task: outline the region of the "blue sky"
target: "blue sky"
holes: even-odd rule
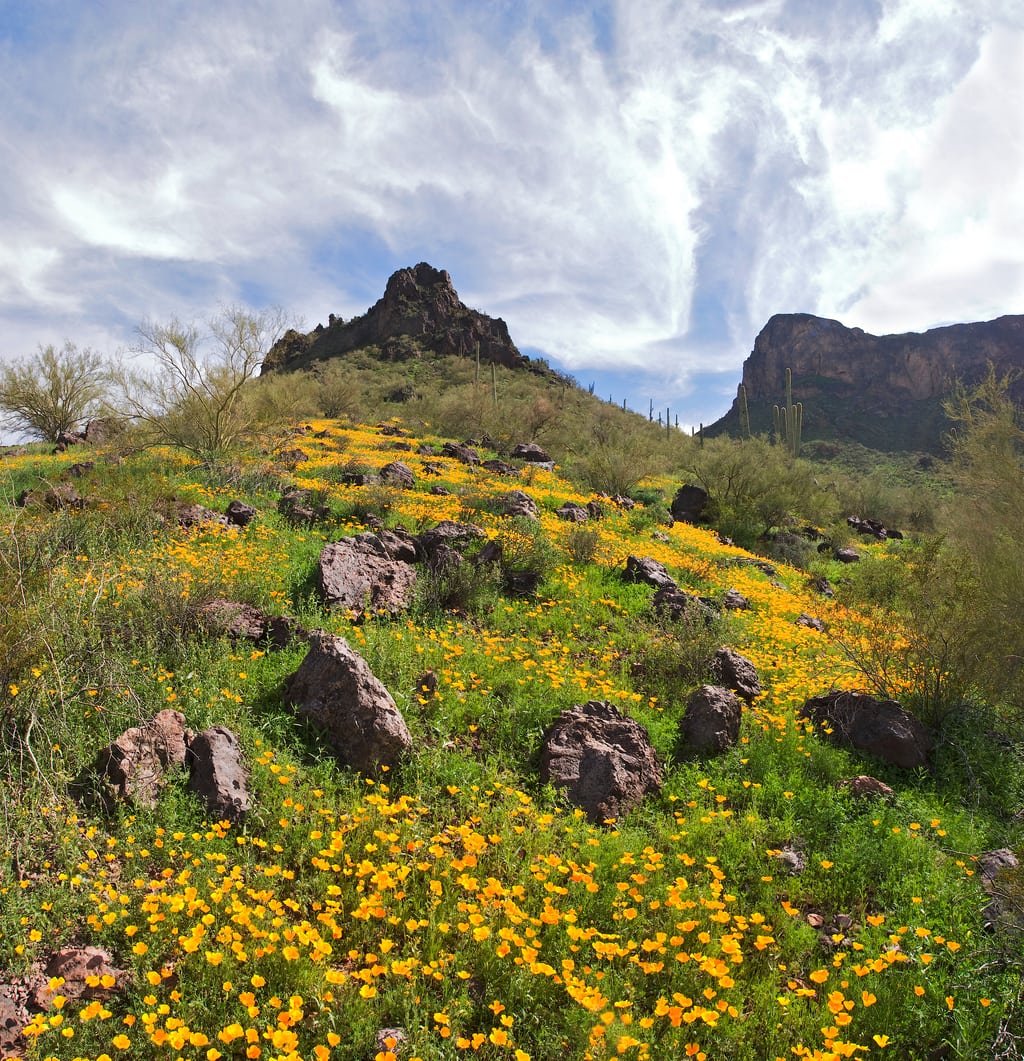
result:
[[[1020,0],[691,0],[582,3],[523,0],[167,0],[151,4],[113,0],[0,0],[0,360],[66,340],[111,353],[130,344],[142,319],[203,318],[224,304],[280,305],[310,328],[333,313],[353,317],[378,299],[392,270],[424,260],[449,271],[464,302],[508,322],[513,341],[633,409],[670,407],[684,424],[709,423],[728,408],[756,334],[774,312],[814,312],[880,334],[1024,311],[1024,2]]]

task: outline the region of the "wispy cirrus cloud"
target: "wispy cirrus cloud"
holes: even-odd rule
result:
[[[799,0],[496,5],[343,2],[182,4],[146,10],[124,2],[77,6],[44,1],[15,17],[0,8],[0,162],[9,179],[0,206],[0,357],[68,336],[108,348],[130,341],[132,324],[146,316],[201,315],[223,300],[278,301],[310,322],[366,309],[393,268],[424,259],[449,270],[467,302],[506,319],[518,344],[544,352],[581,376],[617,370],[641,388],[654,380],[677,408],[725,401],[758,329],[773,312],[816,311],[878,332],[1009,313],[1024,307],[1024,151],[1019,118],[1024,95],[1024,18],[996,3],[848,0],[827,6]]]

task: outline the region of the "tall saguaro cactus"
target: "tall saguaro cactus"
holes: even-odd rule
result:
[[[741,435],[742,439],[749,439],[751,436],[751,432],[746,390],[745,385],[741,383],[739,387],[739,411]]]
[[[786,368],[786,403],[784,407],[777,405],[773,406],[774,427],[776,441],[788,448],[792,456],[799,456],[801,444],[803,409],[802,402],[792,403],[792,375],[791,368]]]

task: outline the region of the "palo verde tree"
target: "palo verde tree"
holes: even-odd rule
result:
[[[120,368],[116,376],[124,409],[151,443],[178,446],[204,459],[215,458],[236,443],[242,435],[256,425],[245,392],[246,384],[258,373],[265,356],[285,328],[284,312],[278,308],[256,313],[240,307],[228,307],[207,322],[208,334],[197,325],[172,318],[166,323],[147,321],[140,325],[133,353],[148,362],[148,367],[135,370]]]
[[[106,392],[107,372],[103,357],[87,348],[80,350],[68,340],[60,351],[52,345],[41,347],[35,356],[10,363],[0,367],[0,419],[7,427],[37,439],[56,442],[62,434],[70,432],[99,410]]]

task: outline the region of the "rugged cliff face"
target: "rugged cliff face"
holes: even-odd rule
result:
[[[773,403],[784,403],[786,368],[792,369],[794,401],[804,402],[803,438],[843,438],[881,449],[941,450],[944,421],[940,404],[957,379],[969,385],[983,377],[991,363],[998,374],[1024,369],[1024,315],[1009,315],[987,322],[951,325],[922,332],[878,336],[809,314],[781,314],[772,317],[756,338],[753,350],[743,366],[743,379],[753,431],[769,430]],[[732,408],[710,431],[739,432],[739,395]],[[1016,399],[1024,402],[1024,380],[1012,387]]]
[[[263,372],[304,368],[314,362],[341,356],[358,349],[376,346],[382,359],[401,360],[429,353],[437,355],[475,356],[479,344],[480,360],[517,368],[528,361],[513,344],[504,321],[470,309],[461,302],[447,272],[421,262],[414,267],[398,270],[390,277],[383,297],[363,315],[346,322],[332,315],[327,326],[321,325],[306,335],[291,330],[271,349],[262,366]]]

